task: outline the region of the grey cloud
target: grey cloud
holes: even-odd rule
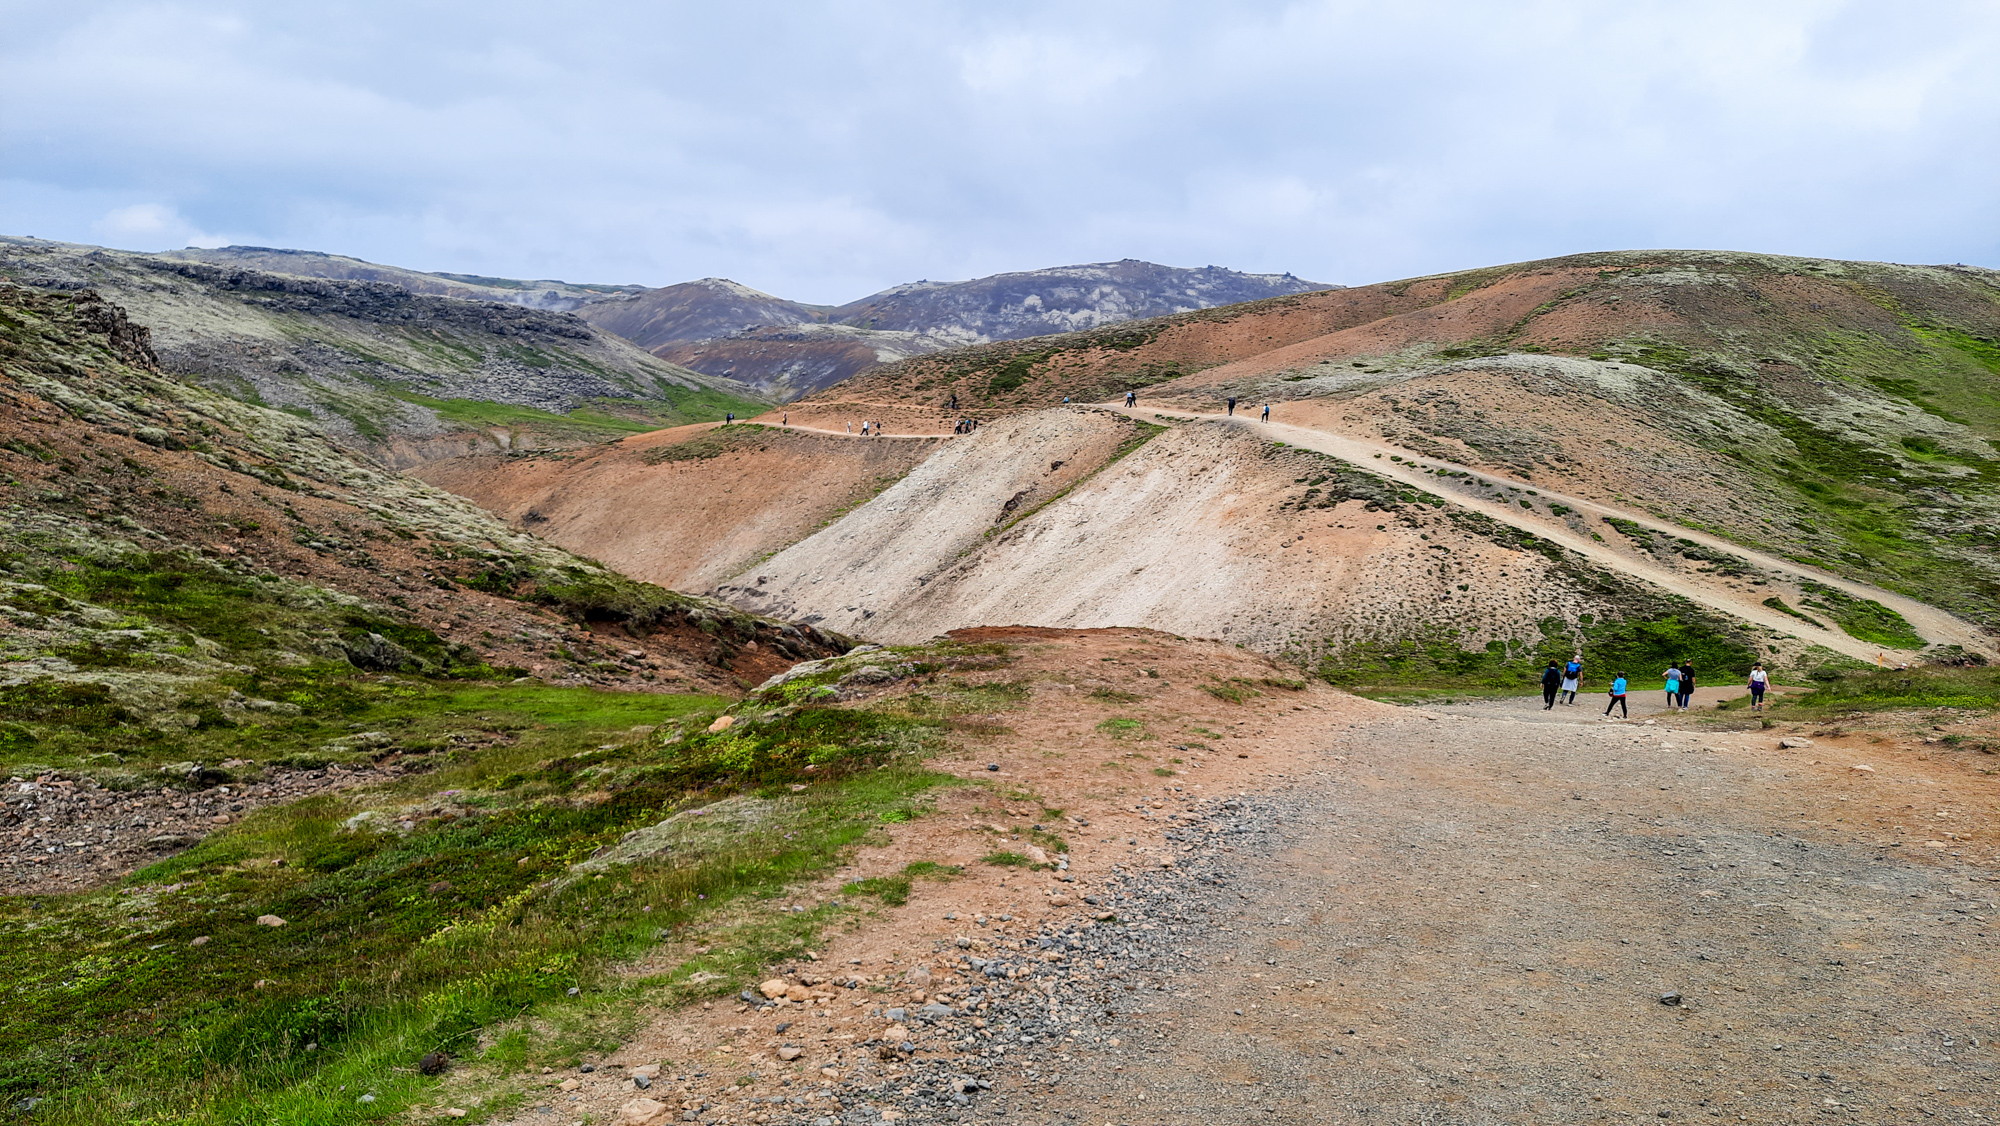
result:
[[[2000,134],[2000,13],[1978,2],[1930,7],[1922,35],[1892,7],[1826,3],[1094,4],[942,5],[914,3],[455,5],[395,4],[112,3],[8,6],[0,49],[0,210],[8,232],[155,247],[194,237],[330,250],[419,268],[654,284],[719,274],[799,300],[840,302],[897,282],[1128,256],[1355,282],[1588,249],[1674,244],[1907,260],[2000,262],[1992,136]]]

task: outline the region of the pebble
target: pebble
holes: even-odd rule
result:
[[[257,917],[255,921],[255,925],[277,928],[287,925],[284,919],[273,914],[265,914]]]

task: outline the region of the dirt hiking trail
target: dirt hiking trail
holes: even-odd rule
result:
[[[1594,525],[1611,516],[1737,557],[1765,572],[1808,579],[1897,610],[1931,644],[1956,644],[1981,653],[1993,653],[1992,641],[1975,625],[1922,602],[1810,568],[1630,509],[1617,508],[1385,444],[1279,422],[1261,422],[1248,406],[1234,417],[1146,406],[1126,409],[1121,402],[1101,404],[1104,408],[1128,416],[1208,422],[1232,426],[1343,460],[1557,543],[1607,568],[1637,578],[1700,604],[1783,633],[1797,633],[1842,654],[1871,662],[1881,655],[1892,662],[1908,656],[1905,652],[1856,639],[1834,629],[1818,628],[1764,606],[1746,591],[1729,591],[1714,584],[1691,581],[1687,576],[1605,545],[1568,523],[1527,515],[1511,498],[1478,496],[1465,486],[1474,483],[1515,490],[1532,488],[1545,504],[1566,507]]]

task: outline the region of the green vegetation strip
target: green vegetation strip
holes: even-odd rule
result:
[[[747,709],[728,730],[709,732],[715,699],[405,681],[374,689],[350,685],[310,702],[322,714],[342,714],[421,742],[452,728],[503,739],[496,746],[439,753],[435,771],[368,792],[322,796],[260,811],[189,850],[95,893],[0,900],[0,974],[12,1002],[0,1011],[0,1099],[42,1098],[38,1122],[375,1122],[422,1098],[431,1085],[412,1065],[431,1050],[514,1065],[552,1061],[575,1045],[517,1029],[482,1049],[482,1036],[530,1012],[552,1027],[587,1026],[592,1006],[623,995],[666,1001],[730,992],[771,960],[805,948],[842,910],[744,915],[741,909],[828,870],[876,826],[922,813],[922,792],[951,779],[921,766],[943,737],[939,721],[829,708]],[[709,940],[710,949],[649,980],[620,980],[605,967],[692,928],[714,926],[726,907],[743,917]],[[625,854],[629,839],[673,831],[673,849],[655,856]],[[694,808],[713,813],[719,829],[708,833]],[[656,734],[632,729],[681,718]]]

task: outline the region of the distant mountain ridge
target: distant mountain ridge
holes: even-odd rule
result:
[[[493,301],[564,313],[617,294],[645,292],[645,287],[634,285],[582,285],[552,280],[523,280],[438,272],[433,273],[377,264],[345,256],[314,251],[234,245],[215,249],[193,248],[162,253],[158,257],[298,276],[386,283],[420,294],[452,298]]]
[[[737,380],[783,400],[805,395],[886,363],[957,347],[1092,329],[1122,322],[1294,294],[1343,288],[1291,275],[1246,273],[1215,266],[1179,268],[1132,259],[1003,273],[969,280],[906,282],[839,306],[813,305],[768,294],[726,278],[712,277],[660,287],[531,281],[405,269],[329,253],[248,246],[190,249],[154,256],[279,274],[394,285],[418,294],[504,303],[573,314],[670,362],[706,375]]]
[[[609,296],[576,310],[582,318],[633,341],[659,357],[703,373],[737,379],[770,394],[792,398],[836,383],[881,364],[944,349],[1098,328],[1125,321],[1340,287],[1283,274],[1250,274],[1212,266],[1190,269],[1128,259],[1007,273],[963,281],[905,283],[835,308],[790,302],[720,278]],[[813,331],[815,325],[847,329],[843,332]]]
[[[764,402],[743,385],[676,367],[569,313],[489,297],[447,296],[419,290],[427,276],[323,255],[274,253],[282,264],[345,270],[348,264],[381,270],[381,279],[270,272],[246,263],[273,259],[247,254],[221,265],[190,254],[149,255],[33,239],[0,237],[0,279],[47,292],[97,291],[150,329],[158,359],[166,371],[242,400],[311,416],[346,443],[396,467],[480,448],[567,445],[763,408]]]

